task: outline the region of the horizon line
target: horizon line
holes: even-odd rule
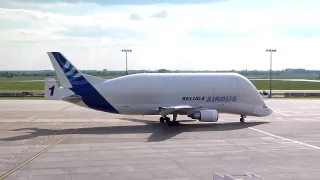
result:
[[[128,71],[157,71],[161,70],[172,71],[198,71],[202,72],[209,71],[213,72],[230,71],[241,71],[245,72],[250,71],[270,71],[269,69],[267,70],[252,69],[234,70],[235,69],[227,70],[173,70],[161,68],[162,69],[152,70],[139,69],[129,70],[128,68]],[[294,71],[298,70],[307,71],[320,71],[320,69],[314,69],[296,68],[286,68],[284,69],[280,69],[282,70],[277,69],[271,70],[274,71]],[[21,70],[0,70],[0,72],[13,71],[53,71],[54,73],[54,70],[48,69],[29,70],[23,70],[19,69]],[[105,71],[102,69],[103,70],[91,69],[78,69],[81,71]],[[107,72],[116,72],[114,71],[120,72],[124,72],[127,70],[110,70],[106,69]]]

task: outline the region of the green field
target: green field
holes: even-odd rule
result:
[[[320,82],[313,82],[295,81],[286,81],[276,80],[272,80],[272,89],[275,90],[320,90]],[[259,90],[263,90],[270,89],[269,82],[269,80],[250,80],[256,87]]]
[[[284,75],[274,75],[273,74],[272,79],[301,79],[316,80],[320,80],[319,76],[305,75],[295,75],[297,76],[291,75],[286,76]],[[246,76],[247,78],[252,79],[269,79],[270,77],[271,76],[261,75],[253,75],[249,76]]]
[[[272,89],[277,90],[320,90],[320,82],[306,82],[300,81],[302,82],[287,81],[273,80],[272,83]],[[0,79],[0,90],[43,90],[44,88],[44,81],[28,82],[16,82],[16,78],[14,81],[1,81]],[[258,90],[265,90],[269,89],[269,80],[251,80],[252,83],[256,86]],[[26,80],[28,79],[23,79]]]
[[[44,77],[38,76],[18,76],[20,77],[8,78],[4,77],[0,77],[0,84],[4,81],[9,81],[7,82],[12,81],[19,81],[34,80],[44,80]]]
[[[44,81],[36,82],[13,82],[7,81],[9,82],[0,82],[0,90],[43,90],[44,88]]]

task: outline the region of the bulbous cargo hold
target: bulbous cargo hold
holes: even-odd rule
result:
[[[109,94],[111,98],[108,100],[122,104],[130,104],[130,102],[134,102],[138,105],[145,106],[162,106],[187,105],[201,107],[209,107],[214,109],[221,113],[241,114],[242,111],[246,111],[245,115],[263,115],[260,109],[266,106],[263,99],[256,88],[248,79],[241,75],[236,73],[170,73],[166,74],[158,73],[146,73],[142,74],[135,74],[121,77],[109,80],[100,85],[102,90],[106,86],[105,92]],[[154,114],[158,111],[150,112],[144,112],[150,114]],[[251,111],[253,107],[260,112]]]

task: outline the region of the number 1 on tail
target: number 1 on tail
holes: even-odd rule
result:
[[[55,86],[53,86],[50,88],[48,89],[52,92],[50,92],[50,96],[53,96],[55,88]]]

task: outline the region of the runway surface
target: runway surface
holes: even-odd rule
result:
[[[158,122],[158,116],[128,116],[108,114],[82,108],[60,101],[28,100],[0,100],[0,178],[25,180],[36,179],[91,179],[139,180],[162,179],[177,179],[181,180],[212,179],[214,172],[226,173],[242,179],[245,172],[252,172],[260,175],[262,179],[268,180],[301,179],[320,179],[320,100],[292,100],[270,99],[265,102],[275,111],[271,116],[265,118],[247,117],[246,123],[240,123],[238,115],[221,115],[218,123],[203,123],[190,120],[182,115],[177,118],[182,121],[181,127],[171,127]]]

